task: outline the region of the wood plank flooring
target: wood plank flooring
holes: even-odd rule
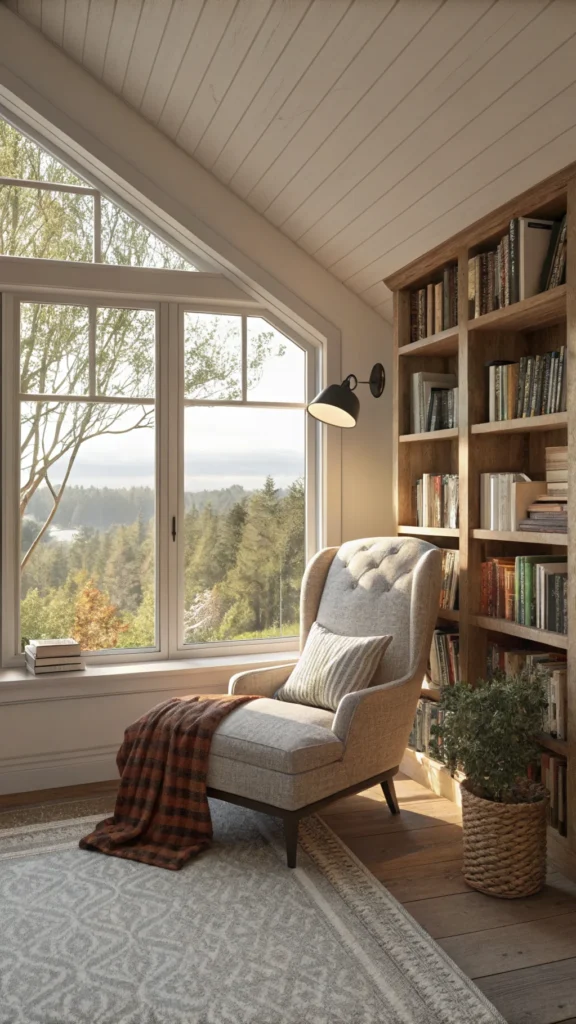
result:
[[[535,896],[518,900],[498,900],[470,890],[462,878],[460,811],[453,802],[437,796],[405,776],[397,776],[396,789],[402,814],[391,818],[379,787],[339,801],[322,813],[326,822],[436,940],[469,977],[473,978],[510,1024],[576,1024],[576,885],[550,866],[547,888]]]
[[[322,814],[328,824],[396,897],[412,915],[475,982],[511,1024],[576,1024],[576,886],[551,865],[546,888],[538,895],[522,900],[497,900],[468,889],[462,877],[460,812],[454,803],[436,795],[407,777],[397,776],[396,787],[402,814],[391,817],[379,787],[336,802]],[[20,823],[19,816],[24,815],[27,823],[76,813],[75,806],[86,797],[94,802],[94,811],[110,804],[117,784],[106,783],[96,786],[82,786],[0,798],[0,828]]]

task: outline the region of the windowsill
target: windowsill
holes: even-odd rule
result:
[[[84,671],[35,676],[20,668],[0,670],[0,705],[57,699],[87,698],[145,692],[168,693],[187,689],[195,693],[211,693],[226,692],[229,678],[238,672],[296,662],[298,651],[284,651],[277,654],[258,654],[116,664],[108,666],[88,665]]]

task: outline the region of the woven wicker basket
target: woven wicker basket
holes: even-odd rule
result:
[[[544,886],[546,874],[546,825],[548,794],[539,786],[533,785],[534,796],[542,798],[529,803],[502,804],[476,797],[467,787],[464,781],[461,785],[462,797],[464,859],[463,871],[466,882],[473,888],[490,895],[506,898],[524,897],[538,892]]]

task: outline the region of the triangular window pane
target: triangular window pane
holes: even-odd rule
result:
[[[101,242],[102,262],[116,265],[176,270],[192,271],[196,269],[170,246],[116,205],[102,197],[101,204],[102,216]]]
[[[54,183],[54,191],[0,183],[0,255],[88,262],[93,262],[95,224],[94,197],[89,194],[59,191],[57,185],[70,185],[91,188],[90,184],[80,178],[31,140],[0,118],[0,177]],[[113,203],[101,197],[101,262],[115,265],[191,271],[197,269],[164,241]]]
[[[88,182],[84,181],[31,140],[19,132],[4,120],[0,119],[0,177],[4,177],[90,187]]]

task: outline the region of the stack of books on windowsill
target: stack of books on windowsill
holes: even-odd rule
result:
[[[68,638],[55,639],[31,640],[29,644],[25,646],[25,660],[27,669],[32,675],[47,674],[57,674],[83,670],[85,665],[81,655],[80,645],[74,639]]]

